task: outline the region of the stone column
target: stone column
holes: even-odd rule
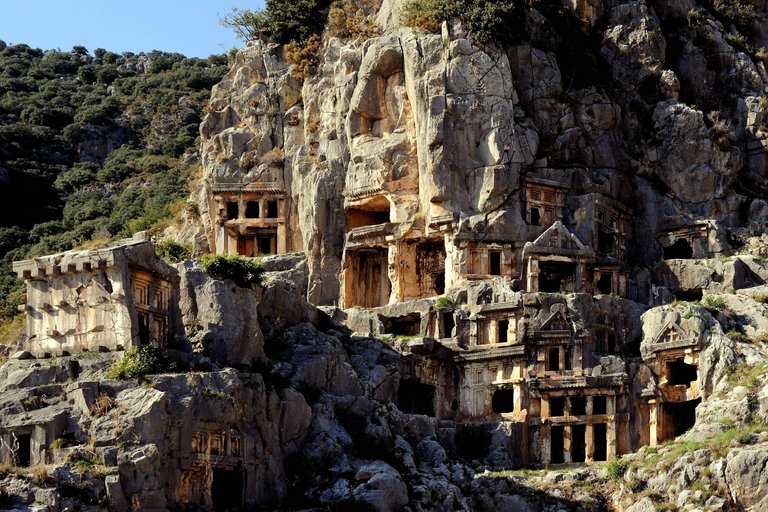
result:
[[[662,427],[662,423],[659,411],[660,404],[655,400],[649,400],[649,446],[657,446],[659,442],[659,432]]]
[[[533,257],[529,257],[527,265],[523,265],[527,268],[527,274],[526,290],[529,292],[538,292],[538,282],[539,270],[538,259]]]
[[[572,462],[572,456],[571,452],[572,448],[572,425],[566,425],[563,430],[564,432],[564,438],[563,442],[564,452],[564,463],[568,464]],[[569,407],[568,405],[565,407]]]
[[[216,231],[216,254],[222,254],[228,252],[228,239],[227,235],[226,228],[223,224],[219,224],[219,225]]]
[[[587,423],[585,431],[585,462],[594,462],[594,429],[592,423]],[[591,412],[591,399],[589,399],[587,407],[587,413],[590,414]]]

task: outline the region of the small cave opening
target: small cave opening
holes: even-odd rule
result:
[[[660,95],[658,92],[658,84],[660,80],[660,75],[651,75],[641,81],[637,90],[641,98],[649,105],[656,105],[660,99]]]
[[[696,365],[687,364],[680,358],[666,363],[666,368],[667,380],[669,385],[684,385],[689,387],[692,382],[697,380],[697,369]]]
[[[586,458],[586,425],[583,424],[571,425],[571,458],[572,462],[577,463],[585,462]]]
[[[603,415],[607,413],[607,397],[602,395],[593,396],[593,400],[592,415]]]
[[[347,229],[352,228],[377,225],[390,222],[390,214],[391,206],[389,200],[383,196],[375,196],[363,204],[353,207],[347,208],[346,213]]]
[[[436,391],[434,386],[426,384],[413,380],[401,380],[398,392],[398,408],[403,412],[409,414],[417,414],[435,417],[435,407],[434,407]]]
[[[701,289],[690,289],[688,290],[683,290],[675,291],[674,294],[677,300],[681,301],[694,302],[700,301],[703,297],[703,293]]]
[[[600,276],[596,286],[599,293],[609,295],[612,293],[612,274],[608,273],[600,273]]]
[[[572,396],[570,399],[570,414],[573,416],[580,416],[586,414],[586,398],[582,394],[577,396]]]
[[[679,403],[667,403],[663,404],[663,410],[665,422],[665,431],[664,440],[679,436],[686,432],[695,425],[696,419],[696,408],[701,402],[701,398],[698,399]]]
[[[398,336],[417,336],[421,334],[421,317],[419,313],[413,313],[398,317],[389,317],[379,316],[384,326],[384,333],[391,334]]]
[[[18,448],[16,454],[17,465],[20,467],[29,467],[31,463],[31,434],[17,434],[16,439],[18,444]]]
[[[566,291],[566,283],[571,280],[576,273],[576,264],[565,262],[553,262],[543,261],[539,263],[540,272],[538,277],[539,289],[540,292],[555,293]]]
[[[552,417],[557,417],[565,415],[565,397],[552,397],[549,399],[550,415]]]
[[[607,461],[607,424],[603,423],[595,423],[593,426],[593,445],[594,449],[593,456],[594,461]]]
[[[457,454],[460,458],[467,460],[472,460],[481,461],[488,457],[490,453],[491,441],[491,433],[482,425],[465,425],[460,427],[455,434],[454,440]]]
[[[515,408],[514,390],[510,389],[500,389],[495,391],[492,397],[492,408],[493,412],[499,414],[513,412]]]
[[[663,259],[693,259],[693,250],[687,239],[678,239],[671,245],[663,249]]]
[[[564,427],[560,425],[553,425],[550,429],[550,438],[551,442],[550,455],[550,462],[553,464],[561,464],[565,462],[564,443]]]
[[[218,468],[213,468],[212,473],[211,493],[212,507],[213,511],[218,512],[225,512],[241,510],[243,506],[244,474],[242,470],[237,470]]]

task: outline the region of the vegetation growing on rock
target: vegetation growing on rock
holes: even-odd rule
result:
[[[68,249],[94,239],[106,240],[144,229],[162,229],[173,215],[183,212],[188,183],[199,169],[180,160],[182,153],[195,150],[199,125],[211,86],[219,81],[228,68],[225,56],[212,56],[207,59],[187,58],[177,53],[118,54],[97,48],[91,55],[83,46],[69,51],[44,51],[21,44],[6,47],[0,51],[0,175],[6,180],[0,190],[3,218],[0,228],[0,318],[10,318],[24,298],[17,279],[10,272],[11,261]]]
[[[242,287],[246,287],[255,284],[260,284],[264,269],[259,262],[234,254],[209,254],[202,257],[202,268],[207,272],[213,276],[220,279],[230,279]]]

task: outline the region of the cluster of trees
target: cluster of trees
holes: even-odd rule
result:
[[[10,46],[0,45],[0,210],[0,320],[14,314],[23,297],[22,285],[9,270],[12,261],[73,248],[95,239],[104,241],[161,225],[186,205],[187,186],[197,167],[183,164],[179,157],[196,148],[200,122],[212,87],[228,70],[227,56],[217,54],[206,59],[188,58],[176,53],[116,54],[99,48],[92,53],[80,45],[69,51],[44,51],[21,44]]]

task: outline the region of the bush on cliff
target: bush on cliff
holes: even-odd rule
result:
[[[433,32],[439,31],[442,22],[451,19],[458,19],[478,43],[505,42],[520,35],[524,23],[526,2],[522,0],[495,1],[491,0],[412,0],[404,6],[402,20],[403,25],[414,27]]]
[[[203,269],[215,278],[224,279],[230,279],[240,286],[247,287],[253,284],[260,284],[264,269],[259,262],[234,254],[220,254],[214,255],[211,254],[203,256],[201,264]]]
[[[152,345],[132,346],[126,350],[122,359],[113,366],[107,374],[107,378],[124,380],[134,378],[142,379],[151,374],[168,373],[176,372],[180,369],[178,365],[169,355],[165,350]]]

